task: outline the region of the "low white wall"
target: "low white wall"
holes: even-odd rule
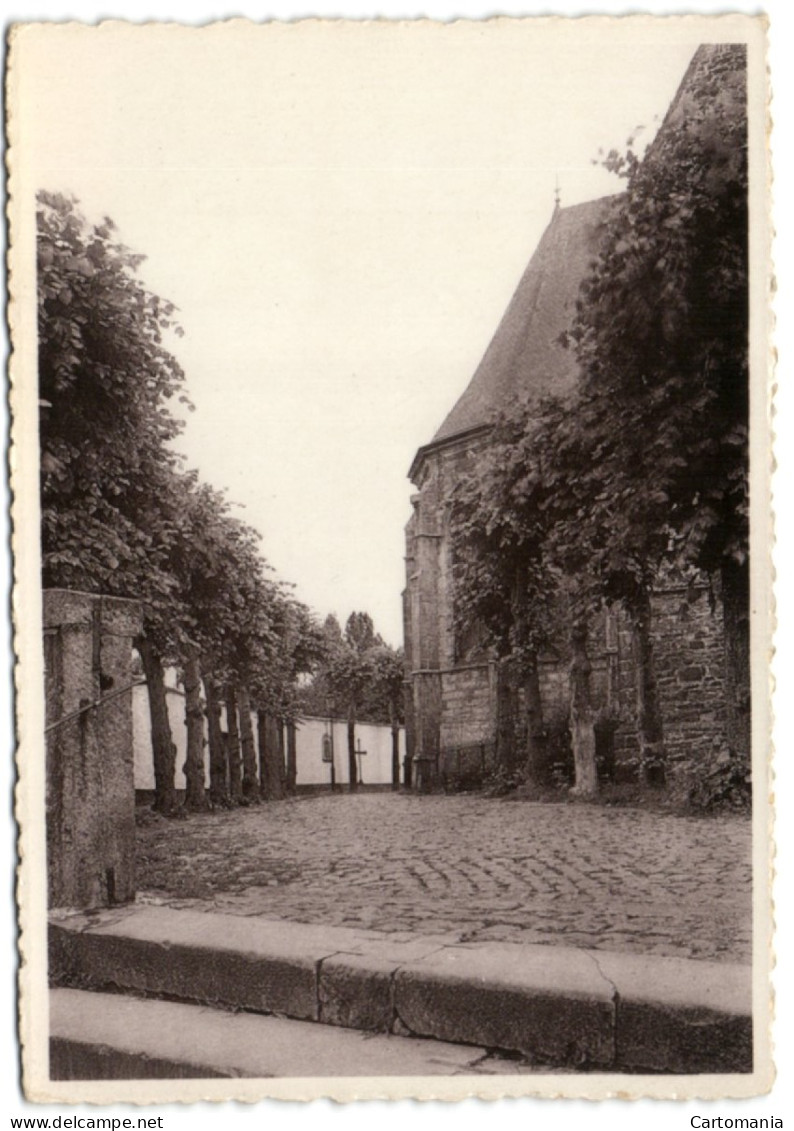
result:
[[[366,752],[357,758],[361,782],[365,785],[389,785],[392,780],[392,741],[391,728],[387,725],[356,723],[356,745]],[[330,784],[330,764],[322,762],[323,736],[330,731],[328,720],[305,718],[297,723],[297,786]],[[333,725],[333,744],[335,779],[337,784],[349,784],[347,734],[347,726],[345,721],[335,721]],[[405,730],[400,727],[400,767],[405,754]]]
[[[323,736],[330,731],[328,720],[305,718],[296,723],[297,775],[295,784],[299,786],[330,786],[330,764],[322,762]],[[392,780],[392,743],[391,728],[385,725],[360,723],[356,725],[357,744],[365,752],[357,759],[363,785],[389,785]],[[135,786],[137,790],[153,790],[155,786],[147,689],[143,685],[133,688],[133,727]],[[175,788],[184,790],[185,780],[183,769],[186,752],[185,699],[182,690],[173,685],[174,678],[169,672],[167,702],[173,740],[177,750],[176,759]],[[333,741],[335,780],[338,785],[349,784],[347,741],[347,727],[345,721],[335,721],[333,725]],[[400,775],[405,751],[405,730],[400,727]],[[209,761],[205,725],[205,783],[209,785]],[[252,711],[252,724],[257,737],[257,717]],[[221,724],[225,730],[225,717],[222,711]]]
[[[151,732],[147,689],[144,685],[133,688],[133,724],[135,788],[139,790],[153,790],[155,786],[151,740]],[[177,749],[176,760],[175,785],[177,789],[185,789],[185,778],[183,770],[186,754],[185,697],[182,691],[172,686],[167,686],[167,705],[173,741]],[[209,785],[208,751],[205,744],[205,784]]]

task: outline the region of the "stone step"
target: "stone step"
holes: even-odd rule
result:
[[[55,983],[99,990],[112,988],[259,1013],[274,1013],[297,1019],[366,1031],[425,1037],[519,1054],[534,1063],[566,1068],[679,1073],[752,1071],[751,967],[550,946],[503,944],[450,944],[448,939],[329,927],[138,905],[109,911],[52,916],[50,926],[50,971]]]
[[[50,1079],[55,1080],[102,1080],[249,1078],[435,1076],[496,1074],[534,1071],[527,1066],[500,1060],[484,1049],[432,1040],[336,1029],[309,1022],[249,1013],[233,1013],[196,1005],[61,988],[52,989],[50,998]]]

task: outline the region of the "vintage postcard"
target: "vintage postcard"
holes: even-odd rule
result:
[[[283,22],[20,24],[11,29],[7,72],[16,649],[18,653],[20,1026],[25,1094],[32,1102],[107,1103],[279,1098],[747,1097],[770,1089],[771,860],[769,662],[771,633],[770,248],[765,19],[712,17]]]

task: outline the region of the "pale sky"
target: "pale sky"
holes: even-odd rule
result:
[[[427,443],[471,377],[552,211],[556,176],[564,206],[619,190],[621,184],[591,163],[599,148],[620,147],[640,123],[652,136],[698,43],[696,32],[658,25],[646,36],[579,22],[559,26],[525,21],[441,26],[366,24],[248,28],[232,24],[208,33],[167,28],[52,29],[28,43],[22,80],[28,185],[75,193],[88,217],[112,216],[125,243],[148,257],[141,274],[149,287],[178,305],[186,337],[173,340],[196,408],[178,445],[190,465],[245,508],[239,514],[261,532],[264,556],[319,616],[367,609],[388,641],[400,644],[404,538],[412,488],[405,476],[417,446]]]

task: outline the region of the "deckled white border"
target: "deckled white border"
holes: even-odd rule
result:
[[[523,1095],[605,1097],[720,1097],[758,1094],[770,1085],[767,994],[769,922],[764,884],[755,891],[755,976],[757,1061],[766,1067],[748,1076],[658,1077],[596,1075],[483,1077],[241,1081],[179,1081],[56,1083],[46,1082],[46,987],[43,939],[45,913],[43,801],[41,628],[38,594],[38,472],[36,458],[35,360],[35,316],[32,230],[19,202],[32,198],[36,186],[25,181],[24,140],[16,135],[15,93],[21,45],[32,27],[16,33],[8,82],[12,233],[11,323],[14,347],[12,408],[14,412],[12,466],[17,531],[14,542],[17,588],[14,605],[24,680],[18,682],[18,709],[22,739],[19,764],[23,769],[18,797],[23,861],[19,888],[25,960],[21,1027],[29,1094],[38,1100],[103,1103],[118,1101],[155,1103],[235,1098],[249,1102],[266,1096],[294,1099],[328,1096],[339,1100],[412,1097],[426,1099],[494,1098]],[[753,515],[755,550],[753,560],[756,594],[768,594],[768,548],[771,541],[768,501],[768,402],[763,383],[754,384]],[[765,93],[762,26],[743,17],[709,17],[701,41],[752,39],[747,76],[751,93],[751,147],[757,167],[766,160],[761,126]],[[766,372],[769,360],[768,300],[764,266],[768,261],[769,227],[763,194],[753,201],[752,252],[756,275],[752,306],[754,372]],[[769,600],[756,610],[754,653],[754,742],[763,759],[768,748],[767,661],[771,621]],[[753,818],[756,876],[764,876],[769,868],[767,791],[763,787],[765,763],[756,766],[756,801]],[[639,32],[652,21],[648,16],[614,21],[610,16],[587,19],[593,30]],[[674,39],[684,21],[690,30],[700,17],[653,18],[654,34]],[[206,35],[213,31],[171,25],[169,34]],[[249,25],[237,20],[225,23],[225,29],[246,33]],[[64,33],[84,34],[82,25],[70,25]]]

